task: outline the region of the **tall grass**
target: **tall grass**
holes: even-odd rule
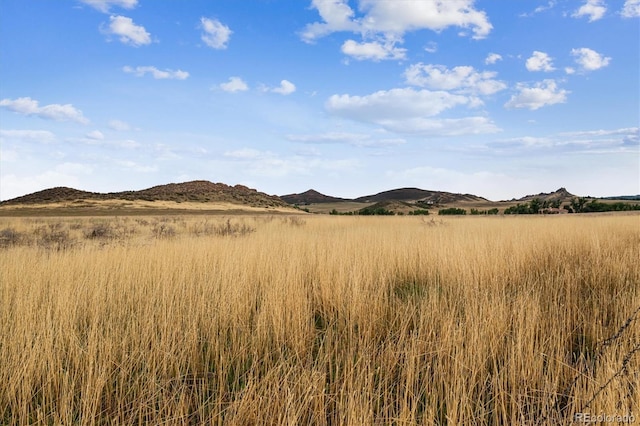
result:
[[[0,248],[0,424],[315,424],[319,425],[404,424],[570,424],[578,411],[640,416],[640,353],[631,352],[640,339],[640,320],[631,315],[640,304],[640,216],[611,216],[454,218],[438,221],[409,217],[335,217],[215,219],[183,218],[114,219],[107,224],[86,219],[33,221],[1,219],[0,226],[17,242]],[[46,245],[37,243],[46,230],[61,232],[74,244]],[[632,321],[615,336],[630,317]]]

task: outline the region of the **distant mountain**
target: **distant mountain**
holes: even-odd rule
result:
[[[442,204],[465,201],[482,202],[487,202],[487,199],[477,196],[469,194],[458,194],[446,192],[425,190],[417,188],[401,188],[386,191],[371,195],[364,196],[353,199],[348,199],[335,197],[322,194],[312,189],[300,194],[292,194],[280,196],[282,200],[290,204],[317,204],[339,202],[348,202],[373,203],[393,201],[413,203],[436,204]]]
[[[487,199],[477,196],[469,194],[461,194],[446,192],[425,190],[417,188],[400,188],[357,198],[353,201],[364,202],[399,201],[410,202],[423,202],[433,204],[441,204],[464,201],[488,201]]]
[[[59,187],[48,189],[1,202],[0,205],[39,204],[44,204],[82,200],[133,200],[187,202],[226,202],[257,207],[284,207],[288,205],[278,197],[265,194],[241,185],[230,186],[222,183],[214,183],[202,180],[182,183],[174,183],[152,187],[144,190],[106,193],[95,193],[64,187]]]
[[[528,195],[515,201],[530,201],[537,198],[543,201],[557,201],[555,200],[565,201],[570,199],[576,196],[567,191],[566,188],[562,187],[555,191],[550,193],[541,193],[533,195]]]
[[[607,200],[615,200],[632,201],[636,201],[640,200],[640,194],[638,195],[631,195],[613,196],[603,197],[600,199]]]
[[[334,197],[325,195],[317,191],[311,189],[299,194],[291,194],[280,196],[282,200],[289,204],[296,204],[300,205],[322,203],[329,203],[345,201],[351,201],[343,198]]]

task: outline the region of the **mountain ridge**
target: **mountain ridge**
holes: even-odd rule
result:
[[[55,187],[0,202],[0,206],[6,206],[42,204],[50,204],[60,202],[71,202],[79,200],[122,200],[133,201],[137,200],[150,201],[197,202],[205,203],[210,202],[226,202],[254,207],[291,207],[277,196],[266,194],[242,185],[229,186],[223,183],[213,183],[204,179],[180,183],[172,183],[150,187],[142,190],[102,193],[84,191],[66,187]]]

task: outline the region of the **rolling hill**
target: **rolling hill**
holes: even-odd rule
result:
[[[156,186],[138,191],[129,191],[106,193],[89,192],[65,187],[55,187],[1,202],[0,206],[37,205],[67,202],[116,200],[133,201],[147,201],[152,202],[161,201],[181,203],[185,202],[202,203],[226,203],[254,207],[289,207],[289,205],[276,196],[272,196],[241,185],[230,186],[222,183],[214,183],[202,180],[181,183],[173,183]]]
[[[517,201],[527,202],[537,198],[542,201],[557,201],[555,200],[563,201],[567,201],[576,196],[566,190],[566,188],[562,187],[555,191],[550,193],[541,193],[533,195],[528,195],[516,200]]]
[[[336,197],[328,196],[312,189],[305,192],[297,194],[291,194],[280,196],[280,198],[287,203],[292,204],[304,205],[308,204],[323,203],[331,203],[345,201],[349,201],[351,200]]]
[[[290,204],[315,204],[345,202],[370,203],[387,202],[393,201],[414,203],[419,202],[431,204],[442,204],[456,202],[488,202],[485,198],[469,194],[458,194],[440,191],[433,191],[416,188],[401,188],[381,192],[376,194],[363,196],[353,199],[340,198],[326,195],[311,189],[303,193],[297,194],[291,194],[280,196],[282,200]]]
[[[400,188],[381,192],[376,194],[364,196],[354,199],[354,201],[368,203],[372,202],[393,201],[416,202],[421,202],[435,204],[443,204],[448,203],[469,201],[467,202],[489,201],[484,198],[469,194],[459,194],[447,192],[426,190],[415,188]]]

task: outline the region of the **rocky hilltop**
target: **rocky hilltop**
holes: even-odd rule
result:
[[[576,196],[568,192],[566,188],[562,187],[555,191],[550,193],[541,193],[533,195],[528,195],[517,200],[518,201],[530,201],[537,198],[543,201],[557,201],[555,200],[563,201],[567,201]]]

